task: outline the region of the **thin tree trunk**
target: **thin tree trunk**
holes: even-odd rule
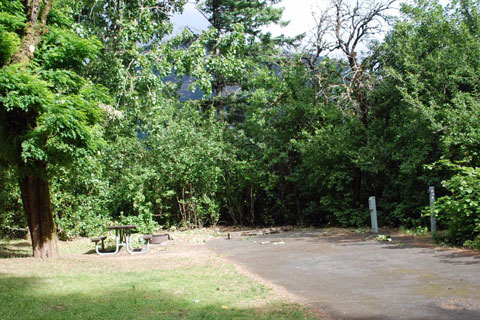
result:
[[[297,211],[298,223],[300,225],[304,225],[304,221],[303,212],[301,206],[300,198],[297,191],[295,190],[296,191],[295,200],[296,207]]]
[[[47,179],[33,173],[29,173],[22,177],[19,181],[24,208],[26,215],[31,237],[33,252],[33,257],[38,258],[49,258],[58,256],[58,251],[57,247],[55,225],[51,205],[49,187]]]
[[[250,223],[252,226],[255,225],[255,206],[254,208],[255,203],[255,199],[253,195],[253,186],[251,186],[250,189]]]
[[[352,183],[353,185],[353,194],[354,206],[355,208],[359,208],[361,204],[361,190],[363,174],[361,169],[359,168],[355,168],[354,171],[354,175]]]
[[[319,99],[319,81],[316,74],[314,74],[314,81],[313,85],[314,91],[314,106],[316,107],[318,105]]]
[[[215,78],[213,83],[214,105],[216,110],[217,116],[221,121],[225,121],[224,107],[223,94],[225,87],[223,78],[218,74],[214,74]],[[213,55],[218,58],[221,55],[219,45],[221,35],[220,35],[222,28],[219,24],[219,16],[220,14],[219,9],[221,6],[221,1],[214,0],[212,3],[213,14],[211,22],[212,26],[217,29],[219,33],[217,37],[216,42],[213,48]]]

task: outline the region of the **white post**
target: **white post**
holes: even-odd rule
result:
[[[429,189],[429,196],[431,212],[430,216],[431,228],[431,234],[436,233],[436,219],[435,214],[433,211],[433,209],[435,201],[435,188],[432,186],[430,186]]]
[[[374,195],[369,198],[369,208],[371,212],[371,220],[372,232],[377,233],[378,233],[377,214],[376,207],[376,203]]]

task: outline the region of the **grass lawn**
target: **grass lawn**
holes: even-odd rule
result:
[[[207,251],[201,244],[175,245],[154,248],[148,254],[132,256],[123,252],[116,256],[102,257],[92,254],[93,245],[86,239],[60,244],[61,258],[40,260],[22,256],[29,255],[30,250],[26,241],[12,241],[0,240],[0,279],[0,320],[14,319],[193,319],[316,319],[299,305],[290,304],[276,296],[271,289],[257,282],[220,258]]]

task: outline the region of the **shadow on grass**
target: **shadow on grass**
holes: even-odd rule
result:
[[[0,274],[0,300],[2,304],[0,311],[0,319],[4,320],[11,319],[46,319],[50,320],[63,319],[162,319],[210,319],[214,320],[243,319],[314,319],[313,316],[304,317],[304,312],[296,306],[279,304],[256,308],[248,307],[235,308],[221,303],[213,303],[208,299],[204,301],[188,298],[176,291],[161,288],[162,284],[147,284],[135,281],[135,272],[119,281],[102,280],[98,277],[81,276],[56,278],[44,277],[22,277]],[[189,289],[178,287],[181,292]],[[222,301],[220,296],[216,301]],[[77,283],[75,286],[70,280]],[[202,299],[201,294],[197,299]]]
[[[0,243],[0,259],[11,258],[23,258],[32,256],[31,249],[31,244],[27,241],[15,242],[11,242],[8,240],[2,240]]]
[[[105,249],[103,250],[100,249],[100,252],[105,253],[111,253],[115,252],[115,247],[113,246],[109,246],[111,247],[105,247]],[[95,248],[91,248],[93,249],[89,249],[86,251],[82,253],[85,255],[98,255]],[[125,250],[125,248],[121,248],[119,252],[119,253],[123,250]]]
[[[103,250],[101,247],[99,249],[101,253],[104,253],[114,255],[113,253],[116,251],[116,246],[114,245],[106,245]],[[87,250],[82,253],[85,255],[98,255],[96,251],[94,244],[93,247],[85,250]],[[121,247],[120,247],[118,252],[117,254],[125,253],[126,252],[126,248],[123,246]],[[137,252],[141,252],[142,248],[134,248],[133,251],[137,253]],[[151,247],[153,246],[151,245],[150,245]]]
[[[82,254],[87,255],[92,255],[96,254],[95,255],[97,254],[95,249],[90,249]]]

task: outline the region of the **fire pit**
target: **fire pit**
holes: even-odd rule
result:
[[[151,242],[149,243],[154,244],[161,244],[169,240],[169,234],[153,234],[152,237]]]

